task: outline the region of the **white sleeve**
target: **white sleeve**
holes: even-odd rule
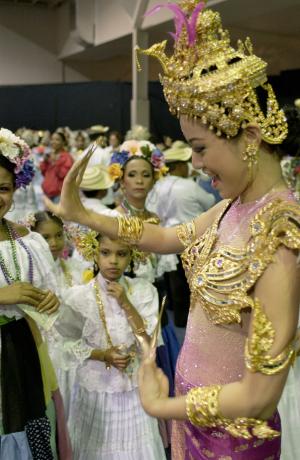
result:
[[[131,280],[133,291],[132,295],[128,296],[133,305],[145,321],[147,334],[150,335],[152,334],[157,324],[158,317],[159,307],[158,293],[156,288],[150,283],[144,279],[140,278],[135,278]]]
[[[57,339],[56,359],[59,363],[59,367],[66,369],[79,364],[90,357],[93,347],[87,344],[85,337],[87,328],[90,321],[85,301],[88,301],[86,286],[76,286],[66,290],[63,295],[63,302],[58,319],[55,324],[55,328],[58,334]]]
[[[60,295],[59,289],[59,285],[57,277],[55,263],[47,243],[41,235],[35,232],[31,232],[30,236],[33,243],[31,246],[31,251],[33,259],[35,270],[38,270],[39,274],[38,278],[39,278],[37,287],[55,292],[56,294]]]

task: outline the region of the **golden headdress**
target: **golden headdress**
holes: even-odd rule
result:
[[[138,49],[141,53],[156,57],[161,63],[164,73],[160,78],[171,113],[178,116],[182,114],[199,118],[219,135],[225,134],[229,138],[236,136],[241,127],[245,127],[248,122],[256,122],[260,126],[263,140],[271,144],[281,144],[286,137],[288,131],[284,112],[280,110],[272,87],[267,81],[266,67],[267,63],[253,54],[253,48],[249,37],[245,42],[239,41],[236,49],[232,48],[228,31],[223,29],[219,13],[208,9],[202,10],[205,3],[192,0],[185,0],[178,3],[170,3],[153,8],[148,14],[151,14],[163,7],[171,9],[175,14],[174,54],[168,57],[165,52],[167,41],[160,42],[145,50]],[[261,86],[266,92],[267,107],[265,115],[262,110],[255,89]]]

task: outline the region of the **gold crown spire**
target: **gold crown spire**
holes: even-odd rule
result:
[[[208,9],[200,12],[203,5],[194,0],[183,0],[171,10],[176,14],[176,28],[174,48],[174,53],[168,57],[165,52],[167,41],[155,44],[147,50],[138,50],[144,54],[156,57],[161,63],[164,74],[160,79],[171,112],[179,117],[182,114],[200,118],[203,123],[209,125],[210,129],[216,129],[218,135],[225,134],[228,138],[234,137],[247,122],[257,122],[261,128],[263,140],[272,144],[281,144],[287,135],[287,125],[284,113],[279,107],[271,85],[267,83],[266,62],[253,54],[253,48],[249,37],[243,44],[240,40],[236,50],[230,44],[230,39],[228,31],[223,29],[219,13]],[[267,112],[263,114],[255,89],[261,86],[266,92]],[[165,6],[170,8],[169,3]]]

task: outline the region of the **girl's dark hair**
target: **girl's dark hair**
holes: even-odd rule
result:
[[[129,157],[129,158],[124,164],[122,168],[124,173],[125,173],[126,166],[133,160],[139,159],[140,161],[141,159],[145,161],[150,165],[152,173],[152,177],[154,178],[155,176],[155,172],[153,164],[146,158],[142,156],[134,155],[133,155]]]
[[[0,166],[12,174],[13,178],[13,182],[15,186],[16,175],[14,171],[16,165],[8,160],[4,155],[3,156],[0,149]]]
[[[35,219],[35,223],[31,226],[31,230],[36,231],[38,227],[41,223],[46,222],[52,221],[58,225],[62,228],[63,228],[63,223],[61,219],[48,211],[39,211],[41,212],[36,212],[34,215]]]

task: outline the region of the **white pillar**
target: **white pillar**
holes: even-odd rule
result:
[[[139,29],[135,26],[132,36],[132,89],[131,112],[131,126],[138,124],[140,124],[148,128],[150,127],[150,106],[148,96],[148,57],[140,54],[139,53],[138,58],[142,68],[142,72],[137,70],[135,50],[136,44],[142,48],[148,48],[148,32]]]

